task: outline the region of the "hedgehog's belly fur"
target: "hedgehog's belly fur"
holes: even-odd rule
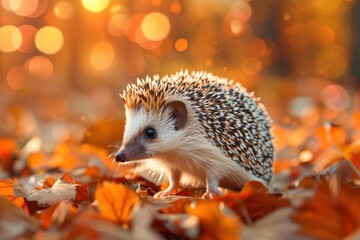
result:
[[[169,154],[158,158],[146,160],[145,161],[144,167],[159,174],[164,174],[168,176],[170,171],[178,170],[181,174],[180,183],[182,186],[195,187],[205,187],[208,175],[212,175],[217,181],[220,187],[227,188],[234,190],[238,190],[241,189],[246,181],[255,180],[263,182],[263,180],[258,178],[240,166],[239,164],[232,160],[216,148],[209,148],[201,153],[191,155],[197,157],[191,158],[177,157],[179,154]]]

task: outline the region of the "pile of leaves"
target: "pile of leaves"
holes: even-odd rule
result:
[[[318,151],[304,151],[295,159],[278,159],[274,165],[275,172],[274,181],[269,189],[258,182],[247,182],[242,190],[238,192],[222,189],[222,195],[213,199],[201,199],[203,189],[179,189],[174,195],[159,199],[153,198],[154,193],[166,187],[166,182],[156,185],[128,169],[112,166],[112,160],[103,149],[90,144],[60,144],[49,154],[41,150],[42,138],[34,137],[22,146],[12,139],[0,139],[0,239],[22,239],[26,238],[47,239],[116,239],[290,239],[360,239],[360,140],[340,146],[333,143],[324,146]]]

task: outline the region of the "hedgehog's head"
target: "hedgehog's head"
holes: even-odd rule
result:
[[[126,113],[126,123],[122,145],[115,156],[116,162],[125,162],[145,159],[159,156],[163,154],[168,154],[175,149],[177,144],[188,130],[188,115],[189,117],[188,105],[184,99],[173,97],[165,97],[166,93],[155,85],[149,85],[144,82],[139,82],[143,85],[132,85],[121,95],[125,103]]]

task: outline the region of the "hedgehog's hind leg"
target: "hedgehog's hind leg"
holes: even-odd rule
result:
[[[206,191],[203,195],[202,198],[213,198],[213,197],[221,195],[221,193],[219,189],[218,182],[214,177],[207,176],[206,179]]]
[[[168,177],[169,185],[165,190],[157,192],[154,196],[154,198],[158,198],[157,199],[171,195],[174,190],[176,190],[179,185],[180,179],[181,174],[179,170],[170,170],[169,174],[168,172]]]

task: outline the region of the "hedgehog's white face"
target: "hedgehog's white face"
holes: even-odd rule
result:
[[[123,162],[133,161],[156,157],[160,155],[169,153],[174,147],[173,143],[181,139],[186,128],[188,115],[186,105],[181,101],[172,101],[165,104],[161,111],[146,111],[144,107],[135,110],[133,109],[126,109],[126,123],[122,146],[121,147],[115,157],[116,161]]]

